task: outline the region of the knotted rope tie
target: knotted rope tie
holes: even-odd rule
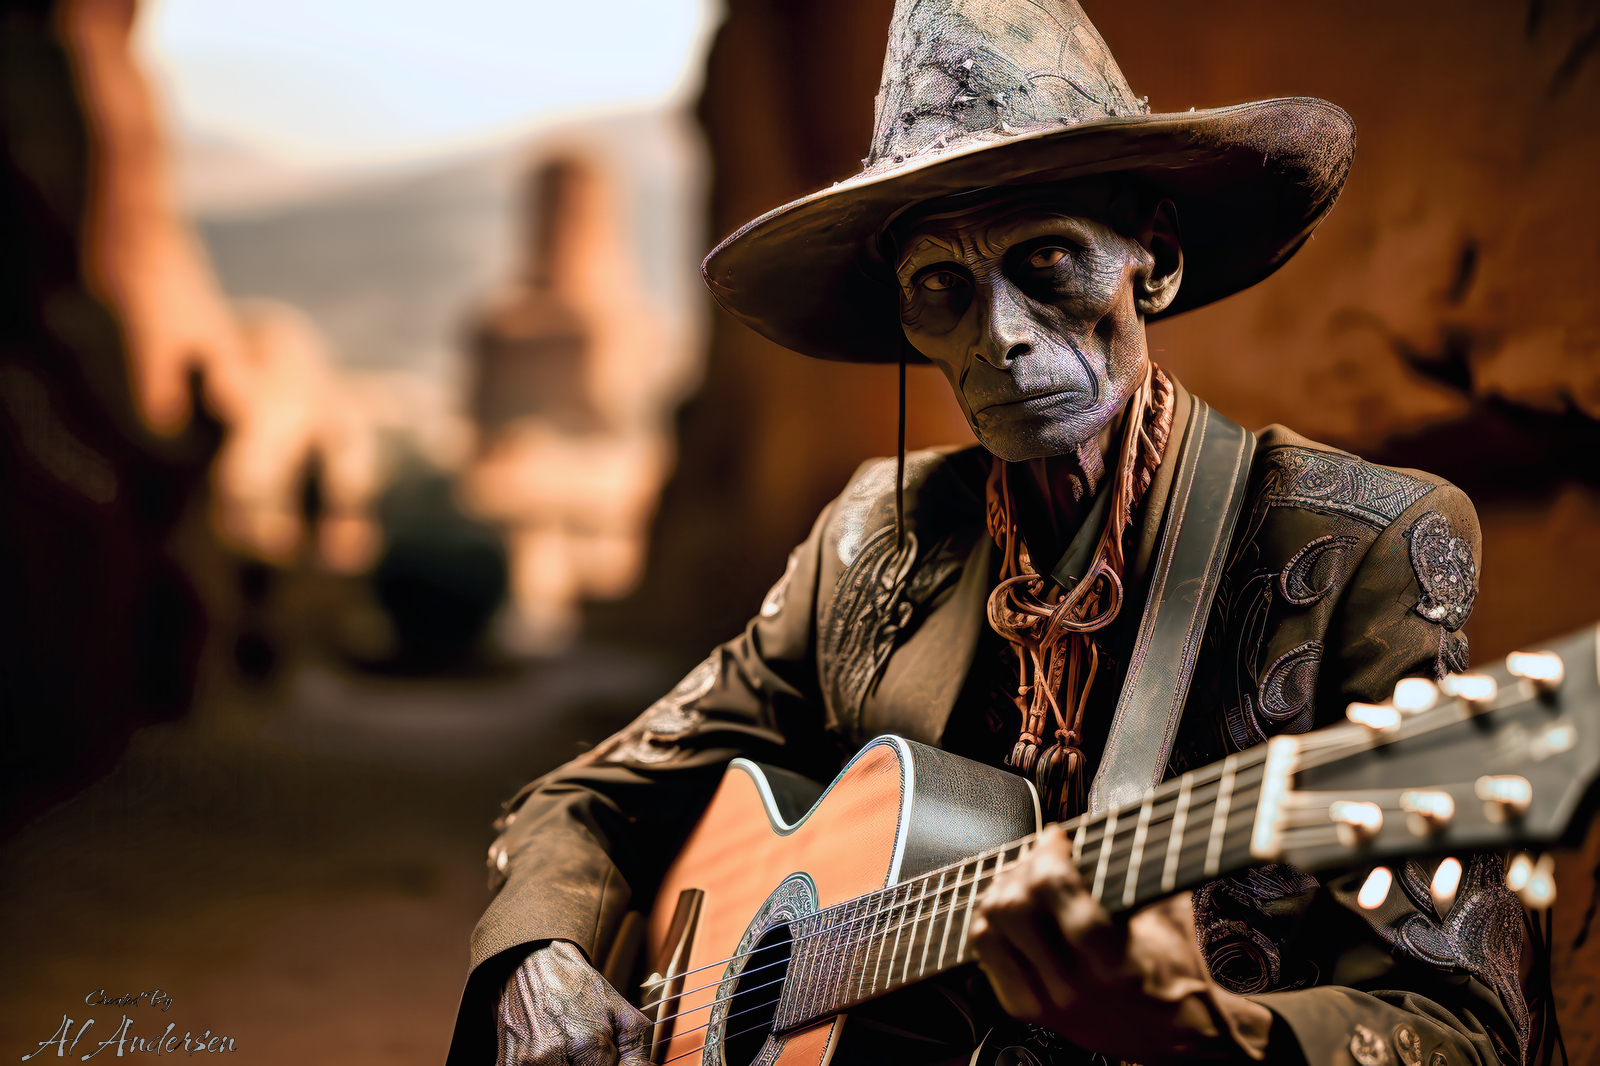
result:
[[[1008,464],[997,459],[991,469],[985,498],[989,530],[1002,552],[1001,579],[989,597],[987,614],[992,628],[1011,645],[1018,658],[1019,680],[1014,701],[1023,719],[1019,736],[1006,765],[1032,778],[1053,818],[1066,819],[1083,807],[1086,758],[1081,748],[1084,711],[1099,668],[1099,652],[1092,635],[1115,620],[1123,603],[1123,540],[1135,507],[1148,489],[1165,452],[1172,421],[1172,385],[1155,364],[1128,404],[1113,481],[1110,513],[1086,575],[1068,591],[1048,581],[1035,570],[1015,519]],[[1055,739],[1046,747],[1047,730]]]

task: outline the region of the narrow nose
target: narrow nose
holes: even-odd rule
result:
[[[983,303],[979,314],[983,315],[976,353],[977,357],[997,369],[1008,371],[1012,364],[1032,350],[1032,325],[1020,298],[1009,281],[1003,277],[978,280],[976,297]]]

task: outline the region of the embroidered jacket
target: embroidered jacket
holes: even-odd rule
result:
[[[493,1003],[508,972],[539,942],[562,938],[601,960],[626,910],[646,908],[656,883],[733,757],[747,756],[827,781],[865,741],[890,731],[999,766],[1018,733],[1014,666],[984,617],[999,554],[985,530],[983,492],[990,456],[977,447],[907,456],[906,527],[914,552],[894,552],[894,459],[869,461],[818,519],[742,635],[721,646],[629,726],[590,752],[524,788],[509,804],[489,861],[495,897],[473,935],[473,964],[450,1061],[493,1060]],[[1469,652],[1462,632],[1475,596],[1480,538],[1473,506],[1456,487],[1425,473],[1381,468],[1273,426],[1259,432],[1245,512],[1236,528],[1168,773],[1203,765],[1281,732],[1300,732],[1338,720],[1349,701],[1385,699],[1399,678],[1465,668]],[[1447,916],[1434,913],[1424,869],[1409,863],[1384,909],[1369,913],[1353,907],[1354,888],[1280,865],[1209,883],[1194,894],[1197,932],[1215,979],[1233,992],[1256,995],[1277,1015],[1273,1053],[1318,1066],[1459,1066],[1521,1061],[1529,1022],[1517,975],[1522,946],[1521,910],[1503,884],[1498,858],[1471,861],[1455,904]],[[1135,517],[1122,616],[1101,637],[1107,659],[1086,714],[1088,757],[1098,760],[1138,619],[1192,400],[1176,385],[1175,431],[1162,467]]]

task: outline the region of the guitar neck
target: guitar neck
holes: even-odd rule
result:
[[[974,960],[970,932],[975,905],[996,877],[1027,854],[1036,840],[1031,836],[791,922],[791,960],[774,1027],[787,1030]],[[1264,748],[1257,748],[1162,784],[1137,804],[1064,822],[1071,840],[1073,860],[1095,899],[1110,911],[1130,909],[1251,864],[1250,842],[1263,779]]]

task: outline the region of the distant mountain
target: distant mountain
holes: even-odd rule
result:
[[[516,261],[522,225],[519,198],[522,181],[532,162],[568,145],[593,153],[612,164],[631,202],[630,229],[637,239],[643,277],[669,307],[696,316],[701,305],[694,263],[702,246],[703,166],[686,117],[672,112],[603,117],[557,126],[495,149],[385,172],[317,174],[294,170],[225,140],[192,140],[180,154],[180,181],[224,289],[234,298],[267,297],[289,302],[304,311],[324,333],[337,362],[350,367],[416,370],[450,388],[459,380],[458,353],[466,315],[508,279]]]

